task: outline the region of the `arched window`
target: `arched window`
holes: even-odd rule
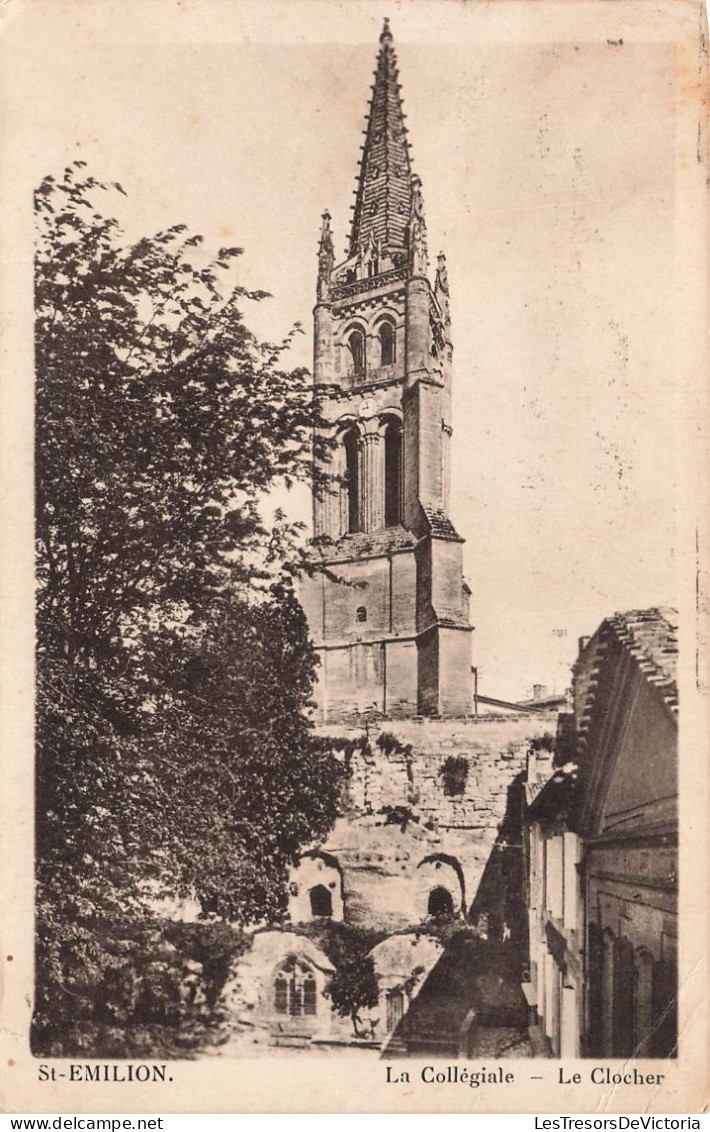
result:
[[[362,606],[357,608],[356,614],[356,618],[357,622],[362,623],[367,621],[367,608]]]
[[[397,526],[401,521],[402,442],[402,429],[399,421],[391,420],[385,430],[385,527]]]
[[[435,917],[453,917],[454,910],[452,897],[449,891],[442,887],[436,887],[430,893],[428,901],[428,915]]]
[[[303,1009],[305,1015],[316,1015],[316,985],[315,978],[312,972],[309,971],[304,974],[303,981]]]
[[[285,972],[281,971],[277,975],[275,981],[275,1009],[277,1013],[288,1014],[288,1004],[289,994],[288,977]]]
[[[317,988],[314,974],[308,966],[292,957],[285,962],[276,974],[274,981],[274,1008],[276,1013],[294,1016],[315,1015],[317,1011]]]
[[[382,366],[393,364],[395,360],[395,333],[392,324],[388,321],[383,321],[379,327],[378,334],[380,346],[380,361]]]
[[[589,1019],[587,1056],[594,1057],[602,1057],[603,1041],[602,1021],[603,1015],[603,983],[604,945],[601,931],[597,924],[592,922],[589,927]]]
[[[345,433],[343,440],[345,452],[345,475],[348,498],[348,533],[354,533],[359,530],[359,453],[357,433],[352,429]]]
[[[634,953],[632,944],[624,937],[614,940],[613,1006],[612,1025],[612,1057],[631,1057],[634,1049]]]
[[[311,914],[315,917],[332,917],[332,896],[330,890],[323,885],[318,885],[310,889],[310,894]]]
[[[603,932],[602,1000],[601,1015],[601,1033],[602,1057],[613,1057],[613,1016],[615,979],[614,974],[615,946],[615,938],[612,932],[607,928]]]
[[[361,379],[365,373],[365,338],[363,332],[357,329],[352,331],[348,339],[348,346],[351,356],[351,371],[354,376]]]

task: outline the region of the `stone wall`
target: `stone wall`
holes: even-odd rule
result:
[[[532,715],[482,716],[456,720],[411,719],[393,721],[369,728],[367,748],[356,750],[350,760],[351,772],[346,802],[349,815],[378,813],[385,807],[412,807],[424,822],[431,821],[443,829],[466,829],[475,841],[495,833],[505,814],[508,789],[513,779],[525,769],[530,739],[548,733],[555,735],[556,712]],[[469,765],[462,794],[447,794],[445,790],[444,767],[449,757],[466,759]],[[339,739],[348,743],[357,742],[363,734],[362,728],[328,724],[318,727],[319,734],[333,738],[336,751]]]
[[[455,912],[484,925],[494,918],[500,930],[511,929],[511,903],[522,898],[512,893],[512,878],[520,875],[521,839],[520,827],[521,785],[530,739],[556,730],[556,717],[554,713],[445,720],[400,720],[370,728],[366,743],[362,729],[327,724],[319,728],[348,759],[351,773],[344,798],[344,811],[322,848],[337,859],[343,875],[343,913],[345,921],[394,930],[427,920],[430,899],[435,887],[449,891]],[[462,761],[466,768],[462,793],[447,793],[446,765],[448,759],[456,759],[460,785]]]

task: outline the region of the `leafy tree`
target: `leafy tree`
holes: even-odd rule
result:
[[[357,959],[337,969],[330,983],[329,991],[332,1002],[332,1009],[342,1016],[351,1018],[355,1035],[362,1036],[358,1028],[360,1021],[360,1013],[363,1009],[375,1007],[379,1000],[379,990],[373,960],[369,955]]]
[[[81,996],[81,975],[107,962],[99,928],[105,920],[143,915],[147,894],[196,895],[206,910],[246,922],[281,914],[286,866],[302,843],[325,832],[334,817],[341,770],[330,754],[314,742],[304,717],[313,685],[315,658],[290,580],[301,565],[300,528],[278,511],[270,524],[262,519],[264,492],[312,475],[312,443],[320,418],[307,371],[281,365],[290,336],[277,346],[258,342],[243,322],[243,304],[265,297],[235,283],[236,247],[222,248],[212,260],[182,225],[132,243],[96,202],[122,190],[86,175],[78,161],[59,180],[47,176],[37,191],[36,320],[37,748],[38,1009],[39,1029]]]

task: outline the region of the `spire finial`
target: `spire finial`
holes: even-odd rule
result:
[[[332,233],[330,225],[331,216],[327,208],[322,215],[322,225],[319,243],[318,260],[318,273],[317,296],[319,301],[328,301],[330,294],[331,275],[334,263],[334,253]]]
[[[437,266],[434,292],[441,308],[444,321],[444,325],[448,328],[451,322],[450,315],[449,287],[446,257],[444,253],[440,252],[437,257]]]
[[[380,37],[380,43],[391,42],[393,38],[389,23],[389,18],[385,17],[383,23],[383,28]]]
[[[414,173],[411,178],[411,210],[409,222],[409,245],[410,265],[415,275],[426,276],[428,269],[428,259],[426,225],[424,214],[421,179]]]

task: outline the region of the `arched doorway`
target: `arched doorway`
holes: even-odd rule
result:
[[[387,1033],[393,1033],[404,1015],[405,997],[401,989],[396,989],[389,992],[386,999],[386,1025]]]
[[[310,889],[310,894],[311,914],[315,917],[331,917],[333,909],[332,904],[332,895],[329,889],[322,885],[317,885]]]
[[[444,917],[453,917],[454,910],[452,897],[450,892],[446,888],[440,887],[436,887],[430,892],[428,902],[428,915],[439,918]]]

